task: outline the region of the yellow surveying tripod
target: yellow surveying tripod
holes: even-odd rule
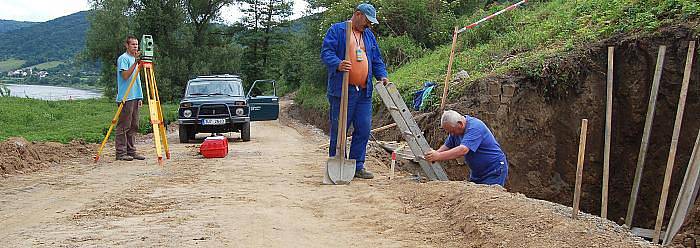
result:
[[[141,48],[143,55],[133,74],[131,81],[125,92],[124,96],[112,121],[109,129],[95,157],[95,163],[99,160],[102,151],[113,129],[117,123],[127,97],[135,82],[137,77],[139,77],[139,72],[142,67],[145,73],[144,77],[145,79],[146,92],[150,115],[150,121],[153,127],[153,134],[158,162],[161,166],[163,163],[163,150],[167,159],[171,159],[167,139],[167,135],[163,119],[162,109],[160,103],[157,85],[155,78],[153,62],[154,52],[153,48],[154,44],[152,36],[148,35],[142,35]]]

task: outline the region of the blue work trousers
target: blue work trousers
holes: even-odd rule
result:
[[[505,186],[506,181],[508,174],[508,170],[509,168],[507,160],[504,157],[503,160],[498,162],[497,163],[498,168],[491,173],[482,177],[478,178],[470,176],[470,181],[479,184],[494,185],[499,184],[497,185]]]
[[[366,153],[366,147],[370,136],[372,112],[372,97],[367,95],[367,90],[350,85],[348,92],[348,98],[347,121],[348,129],[352,125],[353,129],[352,138],[349,155],[349,159],[356,159],[356,171],[363,170]],[[338,125],[340,102],[340,97],[328,96],[330,107],[329,113],[330,117],[330,137],[329,156],[334,157],[336,153],[336,148]]]

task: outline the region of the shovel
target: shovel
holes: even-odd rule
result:
[[[353,159],[346,159],[347,147],[347,118],[349,73],[345,72],[343,76],[343,81],[340,106],[339,105],[338,127],[337,134],[336,153],[335,157],[329,158],[326,165],[326,176],[324,179],[324,183],[329,184],[349,184],[354,177],[356,165],[356,161]],[[346,21],[346,47],[345,60],[350,60],[350,38],[352,34],[352,25],[351,21]]]

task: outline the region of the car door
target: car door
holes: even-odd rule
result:
[[[247,95],[248,102],[250,109],[250,117],[251,121],[261,121],[274,120],[278,119],[279,111],[279,99],[276,95],[275,80],[256,80],[251,87]]]

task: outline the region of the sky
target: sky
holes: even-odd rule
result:
[[[84,10],[89,9],[89,4],[87,0],[0,0],[0,19],[20,21],[43,22]],[[237,5],[227,7],[222,10],[221,16],[225,23],[230,24],[240,19],[241,15]],[[307,4],[304,0],[294,0],[294,12],[292,19],[300,17],[305,11]]]

